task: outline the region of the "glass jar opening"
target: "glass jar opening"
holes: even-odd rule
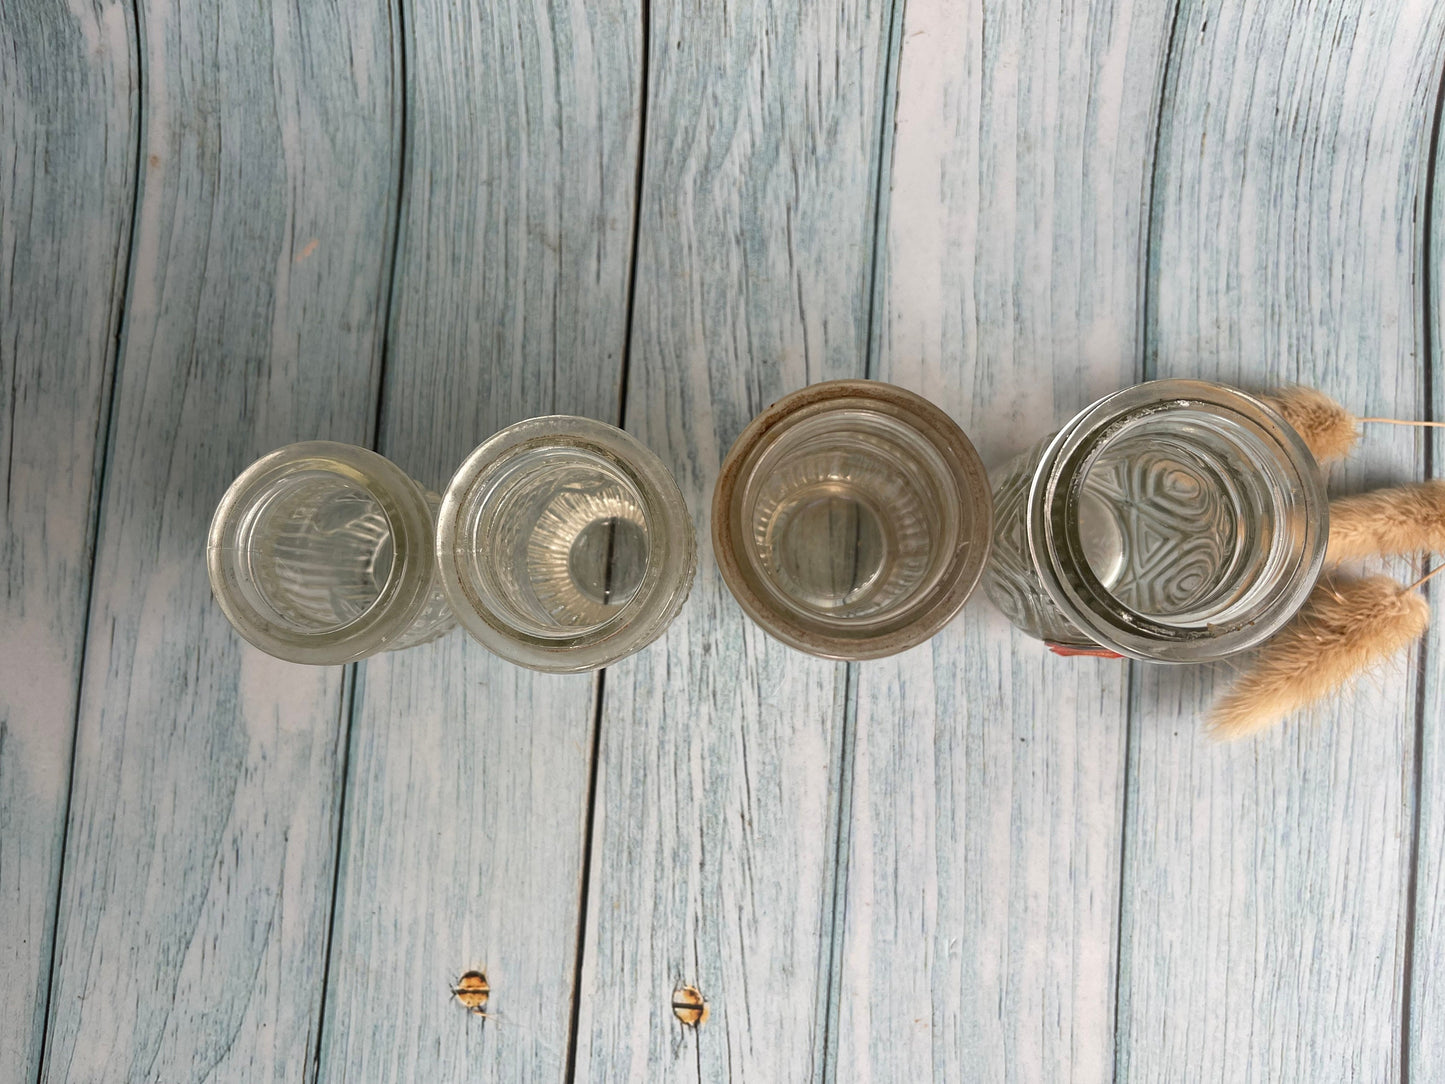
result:
[[[799,650],[830,659],[869,659],[895,654],[927,640],[957,614],[981,576],[991,541],[992,507],[982,463],[959,425],[936,405],[905,389],[872,380],[838,380],[808,386],[783,397],[748,423],[725,457],[712,498],[712,535],[720,574],[741,608],[770,634]]]
[[[586,447],[550,443],[518,446],[477,479],[472,489],[477,495],[460,527],[467,577],[482,607],[520,635],[559,641],[593,633],[625,617],[651,572],[656,577],[652,549],[653,530],[646,499],[633,478],[618,463]]]
[[[365,616],[382,599],[395,567],[395,546],[391,521],[377,496],[356,479],[321,469],[309,469],[280,480],[243,513],[226,554],[237,567],[236,584],[260,616],[303,635],[324,635],[340,631]]]
[[[452,625],[449,614],[427,609],[434,587],[433,516],[426,493],[393,463],[369,449],[330,441],[310,441],[285,446],[259,459],[239,475],[225,491],[213,516],[207,544],[207,566],[215,597],[230,623],[252,644],[282,659],[312,664],[337,665],[438,635]]]
[[[749,477],[742,490],[742,522],[746,524],[745,560],[774,602],[824,626],[862,628],[888,621],[936,585],[956,547],[961,500],[948,465],[928,440],[896,419],[877,411],[853,407],[806,418],[782,431],[743,469]]]
[[[1044,586],[1067,619],[1103,646],[1134,657],[1181,662],[1221,658],[1263,641],[1298,608],[1315,581],[1323,560],[1327,513],[1322,476],[1295,432],[1262,404],[1236,390],[1202,382],[1176,381],[1142,385],[1102,400],[1061,430],[1040,461],[1029,496],[1028,545]]]

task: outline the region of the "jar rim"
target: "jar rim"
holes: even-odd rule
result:
[[[1270,405],[1234,387],[1201,380],[1167,379],[1141,383],[1108,395],[1085,408],[1059,430],[1042,454],[1029,489],[1026,535],[1031,559],[1048,596],[1067,619],[1100,646],[1134,659],[1172,663],[1211,662],[1254,647],[1274,634],[1303,604],[1321,573],[1328,539],[1328,501],[1322,472],[1301,436]],[[1237,423],[1286,475],[1301,507],[1303,526],[1291,549],[1278,555],[1279,585],[1259,606],[1233,621],[1201,626],[1161,623],[1128,608],[1099,583],[1077,545],[1070,545],[1066,525],[1078,519],[1076,502],[1084,476],[1114,439],[1143,418],[1185,411],[1212,413]]]
[[[744,612],[773,637],[798,650],[818,657],[846,661],[886,657],[915,646],[932,637],[957,615],[980,581],[992,542],[992,497],[982,462],[964,431],[945,411],[916,393],[878,380],[846,379],[811,384],[779,399],[745,426],[725,457],[712,495],[711,528],[714,552],[723,581]],[[761,581],[754,562],[748,559],[741,504],[748,479],[769,448],[794,427],[819,416],[862,410],[883,416],[921,438],[938,456],[965,507],[960,509],[962,524],[955,548],[921,596],[884,622],[861,621],[850,631],[847,619],[814,619],[797,608],[782,605]]]
[[[675,478],[655,453],[630,433],[594,419],[568,415],[549,415],[523,420],[494,434],[475,449],[455,472],[442,497],[435,540],[435,555],[441,586],[461,625],[491,652],[518,665],[545,672],[574,673],[600,669],[636,652],[657,639],[676,616],[689,595],[696,568],[694,526]],[[493,497],[491,483],[520,456],[543,449],[571,449],[596,456],[621,475],[641,498],[648,529],[648,560],[642,579],[631,598],[603,623],[569,636],[540,636],[525,630],[488,602],[467,557],[471,549],[469,526],[485,503]]]
[[[331,441],[306,441],[283,446],[255,461],[229,485],[213,515],[207,541],[207,566],[214,596],[229,621],[248,642],[271,655],[288,661],[317,665],[340,665],[381,652],[410,627],[425,606],[433,575],[431,514],[421,487],[386,457],[364,447]],[[393,536],[393,562],[377,597],[357,618],[334,628],[306,633],[279,623],[257,606],[242,586],[243,576],[234,559],[242,552],[251,512],[259,500],[287,479],[308,472],[326,473],[363,489],[381,507]]]

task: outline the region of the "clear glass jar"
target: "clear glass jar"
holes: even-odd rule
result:
[[[363,447],[315,440],[281,448],[252,464],[228,487],[212,519],[207,548],[208,569],[215,597],[233,626],[250,643],[276,657],[300,663],[339,664],[433,640],[455,626],[455,619],[437,583],[434,560],[434,517],[440,501],[385,458]]]
[[[888,656],[929,639],[956,615],[979,580],[989,547],[991,518],[987,478],[976,452],[959,426],[937,407],[905,389],[874,381],[844,380],[812,385],[781,399],[747,426],[726,457],[713,495],[712,524],[714,548],[723,579],[743,610],[770,634],[797,649],[826,658],[850,660]]]
[[[1328,535],[1328,505],[1321,471],[1297,432],[1267,404],[1236,389],[1203,381],[1166,380],[1146,383],[1107,396],[1085,409],[1056,433],[993,473],[994,546],[984,582],[988,595],[1015,625],[1064,653],[1114,654],[1145,660],[1184,663],[1220,659],[1255,646],[1276,632],[1302,605],[1320,575]]]
[[[620,429],[584,417],[554,416],[529,419],[501,431],[477,448],[457,471],[442,498],[435,551],[442,585],[463,626],[494,653],[521,665],[543,671],[576,672],[601,668],[644,647],[660,636],[686,601],[697,565],[692,522],[675,479],[652,451]]]

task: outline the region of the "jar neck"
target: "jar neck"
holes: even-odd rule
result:
[[[697,562],[692,522],[677,483],[657,456],[628,433],[590,418],[549,416],[524,420],[493,435],[470,455],[450,481],[439,511],[436,555],[441,585],[463,627],[491,651],[519,665],[550,672],[578,672],[599,669],[646,646],[662,634],[687,598]]]
[[[1221,658],[1255,646],[1274,633],[1303,603],[1319,574],[1328,534],[1328,507],[1321,472],[1297,433],[1266,404],[1232,388],[1206,382],[1170,380],[1142,384],[1101,399],[1068,423],[1047,446],[1033,475],[1028,502],[1027,538],[1030,555],[1046,592],[1066,618],[1102,646],[1130,657],[1157,661],[1198,662]]]
[[[435,638],[455,623],[447,609],[437,605],[433,550],[435,506],[437,501],[387,459],[365,448],[318,440],[287,446],[257,461],[231,484],[214,514],[208,542],[208,568],[215,596],[232,625],[253,645],[290,662],[339,664]]]

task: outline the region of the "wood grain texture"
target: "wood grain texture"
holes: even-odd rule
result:
[[[1143,668],[1135,691],[1121,935],[1120,1077],[1133,1080],[1178,1079],[1181,1065],[1199,1080],[1394,1079],[1399,1075],[1405,904],[1415,720],[1415,683],[1405,665],[1331,705],[1253,740],[1219,747],[1201,736],[1200,718],[1230,670]],[[1149,342],[1156,375],[1198,375],[1253,386],[1298,380],[1320,388],[1362,414],[1417,418],[1423,411],[1418,283],[1421,185],[1445,28],[1439,6],[1398,3],[1365,15],[1352,3],[1285,11],[1269,4],[1209,5],[1186,2],[1179,13],[1156,167]],[[1422,475],[1421,437],[1414,431],[1375,426],[1332,482],[1339,492]]]
[[[616,422],[630,261],[641,87],[641,10],[637,0],[462,5],[436,0],[408,0],[404,13],[408,97],[403,203],[381,428],[381,450],[438,490],[472,448],[497,429],[529,416],[561,411]],[[595,703],[595,678],[534,674],[491,656],[461,631],[427,648],[369,660],[357,697],[320,1077],[334,1082],[484,1079],[531,1082],[563,1079],[569,1042]],[[469,969],[483,969],[492,987],[487,1019],[470,1015],[449,991]]]
[[[0,546],[0,942],[0,1081],[34,1081],[41,1049],[94,537],[98,470],[103,449],[136,181],[137,79],[133,25],[122,3],[68,6],[23,2],[0,9],[0,212]]]
[[[258,454],[303,437],[367,442],[373,417],[395,185],[391,60],[385,4],[297,9],[153,0],[141,8],[143,174],[101,509],[44,1075],[50,1081],[300,1081],[314,1054],[332,879],[343,670],[285,665],[243,645],[212,601],[202,555],[210,512],[231,478]]]
[[[1427,636],[1422,679],[1424,687],[1418,724],[1420,744],[1416,752],[1419,790],[1416,796],[1418,824],[1415,846],[1417,867],[1410,908],[1413,912],[1413,947],[1406,993],[1409,1026],[1405,1033],[1410,1080],[1427,1081],[1445,1076],[1445,1036],[1438,1022],[1445,1017],[1445,683],[1442,678],[1441,596],[1438,588],[1427,587],[1434,626]],[[1422,322],[1428,321],[1430,351],[1421,353],[1432,374],[1431,418],[1444,418],[1445,368],[1445,186],[1444,149],[1441,145],[1442,98],[1436,98],[1433,189],[1422,194],[1434,204],[1431,215],[1421,214],[1421,226],[1430,228],[1420,251],[1419,283],[1430,288],[1421,312]],[[1434,476],[1439,477],[1445,457],[1445,443],[1435,436],[1431,465]],[[1442,562],[1445,555],[1430,555],[1430,568]],[[1440,88],[1445,91],[1445,76],[1442,72]]]
[[[1114,960],[1124,769],[1126,663],[1093,659],[1060,659],[1010,627],[979,592],[959,619],[925,647],[860,668],[856,758],[846,864],[836,1080],[1099,1080],[1112,1075]],[[1142,357],[1143,256],[1155,122],[1167,43],[1167,11],[1142,5],[1079,2],[1059,7],[960,2],[906,7],[882,285],[878,376],[919,390],[958,418],[990,467],[999,467],[1097,396],[1138,380]]]
[[[872,0],[805,6],[757,0],[712,4],[654,0],[651,7],[648,113],[627,425],[674,469],[699,529],[699,574],[690,600],[663,641],[607,672],[579,1023],[578,1080],[808,1080],[821,1075],[846,668],[787,650],[747,622],[718,579],[708,542],[707,505],[722,456],[749,419],[778,396],[813,380],[862,375],[866,348],[876,172],[891,7]],[[673,990],[683,982],[696,985],[711,1007],[706,1023],[687,1031],[670,1011]]]

